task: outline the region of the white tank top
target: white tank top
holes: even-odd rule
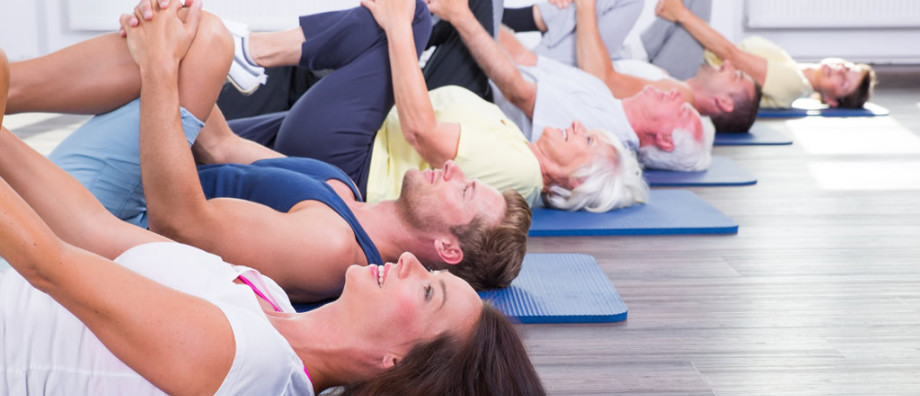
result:
[[[15,271],[8,269],[0,273],[0,391],[0,395],[159,395],[163,393],[119,360],[74,316],[46,294],[33,288]],[[266,296],[270,296],[285,312],[294,312],[287,297],[273,281],[248,268],[228,265],[216,256],[190,246],[168,242],[141,245],[128,250],[114,261],[158,282],[183,292],[200,297],[218,306],[228,318],[235,338],[236,351],[233,363],[217,394],[221,395],[272,394],[313,395],[312,386],[303,369],[303,364],[286,341],[269,323],[249,286],[233,283],[243,272]]]

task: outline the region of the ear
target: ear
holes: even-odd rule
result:
[[[655,136],[655,143],[657,147],[661,150],[666,152],[670,152],[674,150],[674,145],[672,136],[673,130],[666,131],[659,131]]]
[[[381,363],[384,370],[389,369],[394,367],[402,357],[391,353],[386,353],[383,358]]]
[[[459,241],[452,237],[453,238],[437,238],[434,242],[434,246],[441,260],[446,263],[452,265],[459,264],[463,259],[463,252],[459,245]]]
[[[720,109],[722,113],[731,113],[734,108],[734,101],[727,95],[720,95],[715,98],[715,103],[718,109]]]

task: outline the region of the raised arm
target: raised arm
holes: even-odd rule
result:
[[[660,17],[680,24],[698,41],[708,50],[723,59],[730,60],[736,67],[752,77],[759,84],[763,85],[766,77],[767,67],[767,61],[763,58],[741,50],[734,44],[714,29],[706,22],[688,10],[680,0],[660,0],[656,6],[656,14]]]
[[[510,57],[477,20],[470,9],[467,1],[459,0],[431,0],[429,4],[432,13],[449,22],[455,27],[464,43],[481,69],[496,84],[503,95],[525,113],[528,117],[532,117],[536,96],[536,85],[532,82],[525,80]]]
[[[679,84],[675,81],[668,79],[653,81],[626,74],[618,73],[613,67],[609,54],[600,34],[597,19],[596,0],[575,0],[576,8],[576,17],[578,28],[576,32],[576,57],[579,68],[601,79],[616,98],[624,99],[633,96],[638,93],[648,84],[665,90],[679,88]]]
[[[386,33],[388,44],[388,52],[394,92],[395,105],[399,116],[401,129],[406,140],[432,167],[441,167],[446,161],[456,157],[460,132],[459,124],[437,122],[418,61],[412,25],[416,2],[412,0],[363,0],[362,5],[370,10],[376,21]]]
[[[220,310],[210,303],[163,286],[104,258],[61,240],[56,233],[60,226],[42,219],[5,180],[0,179],[0,254],[33,286],[49,295],[83,322],[112,353],[156,386],[170,394],[194,394],[215,393],[233,362],[233,335]],[[99,229],[108,231],[92,234],[103,239],[101,243],[110,243],[106,238],[118,238],[124,233],[137,235],[137,243],[166,240],[147,231],[121,222],[109,215],[110,222],[86,222],[79,224],[84,230]],[[82,217],[80,203],[85,201],[88,192],[72,191],[65,185],[44,185],[44,195],[53,189],[57,192],[59,211],[69,211],[72,217]],[[5,130],[1,132],[4,162],[0,167],[6,175],[10,171],[6,155],[11,143],[19,140]],[[34,196],[38,192],[30,187],[28,194],[53,218],[61,215],[53,211],[51,200]],[[15,147],[15,155],[21,155],[26,147]],[[24,183],[20,179],[17,184],[40,184],[35,180]]]

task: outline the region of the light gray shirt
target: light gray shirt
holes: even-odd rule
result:
[[[497,88],[493,87],[495,105],[499,106],[511,121],[515,122],[530,142],[537,142],[545,127],[566,128],[575,120],[579,121],[589,129],[599,129],[610,133],[612,138],[619,138],[630,150],[637,150],[639,143],[636,133],[629,123],[621,101],[615,98],[603,81],[581,70],[541,56],[534,67],[517,66],[525,78],[536,83],[537,87],[536,100],[531,120],[524,113],[504,97]]]

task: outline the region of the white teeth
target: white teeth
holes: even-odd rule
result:
[[[377,266],[378,272],[377,270],[378,278],[378,286],[382,286],[384,278],[385,266],[381,266],[379,265]]]

